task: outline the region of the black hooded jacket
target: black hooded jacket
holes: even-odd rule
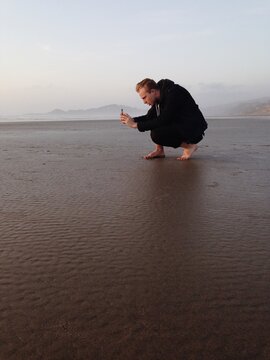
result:
[[[160,90],[160,101],[159,99],[160,114],[158,117],[155,104],[151,107],[147,114],[143,116],[135,117],[134,120],[137,124],[138,130],[142,132],[155,129],[164,126],[168,126],[173,123],[178,125],[177,127],[184,138],[189,138],[195,135],[203,134],[207,127],[207,123],[204,118],[204,117],[195,101],[187,90],[179,85],[168,79],[163,79],[157,83]]]

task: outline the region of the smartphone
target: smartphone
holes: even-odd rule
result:
[[[123,109],[121,109],[121,115],[123,115]]]

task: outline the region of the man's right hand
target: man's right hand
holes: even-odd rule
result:
[[[120,119],[123,124],[128,126],[132,128],[137,128],[137,124],[134,120],[129,114],[125,113],[123,113],[122,115],[121,113]]]

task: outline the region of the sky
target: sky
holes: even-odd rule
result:
[[[200,107],[204,107],[233,102],[270,96],[270,0],[228,0],[224,1],[210,0],[140,0],[134,1],[124,0],[0,0],[0,114],[21,114],[31,112],[47,112],[56,108],[67,109],[85,109],[111,104],[122,104],[145,108],[135,91],[135,84],[147,76],[157,81],[163,78],[168,78],[188,89]]]

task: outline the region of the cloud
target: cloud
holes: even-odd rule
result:
[[[242,101],[248,100],[254,98],[260,97],[267,93],[263,88],[259,87],[237,84],[227,84],[220,82],[214,83],[199,83],[197,88],[194,92],[196,98],[202,106],[212,106]]]
[[[245,87],[242,85],[230,85],[220,82],[215,82],[211,83],[198,83],[199,91],[206,93],[219,92],[217,93],[232,92],[241,90]]]
[[[252,7],[246,9],[247,14],[259,16],[259,15],[263,16],[264,15],[269,14],[270,8],[269,3],[264,3],[266,4],[259,4]]]
[[[38,46],[40,50],[46,53],[48,53],[52,52],[52,48],[50,44],[46,43],[39,43]]]

